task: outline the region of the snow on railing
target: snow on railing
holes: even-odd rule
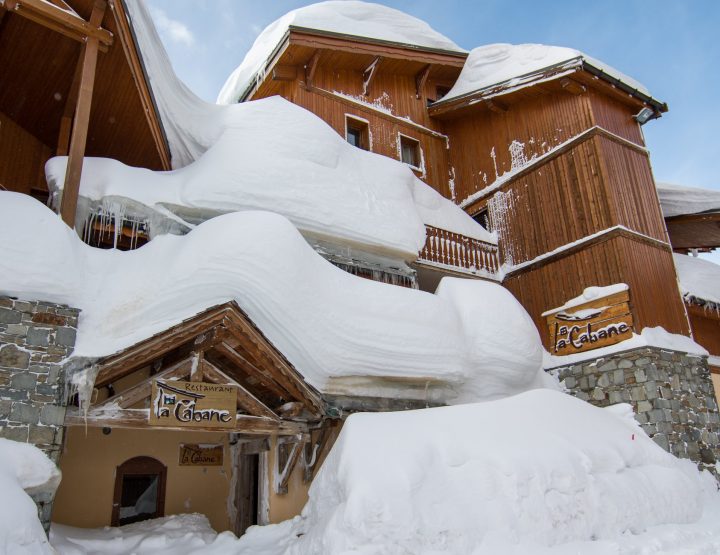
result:
[[[426,243],[419,256],[419,261],[443,266],[463,272],[497,274],[499,268],[498,249],[496,245],[442,229],[426,225]]]

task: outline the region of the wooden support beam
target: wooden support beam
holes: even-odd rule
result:
[[[320,55],[320,50],[316,49],[314,53],[309,61],[305,66],[305,85],[306,89],[310,89],[312,86],[314,76],[317,69],[319,59]]]
[[[81,53],[75,71],[72,83],[67,96],[63,113],[61,117],[56,156],[64,156],[68,155],[70,143],[73,116],[75,111],[79,90],[82,72],[85,45],[82,45]]]
[[[143,399],[150,397],[152,389],[152,381],[158,379],[184,378],[189,376],[193,364],[191,359],[189,358],[175,364],[170,367],[155,374],[150,378],[130,388],[107,399],[95,406],[98,408],[116,404],[123,408],[129,408]]]
[[[583,85],[567,77],[560,79],[560,84],[563,89],[567,92],[574,95],[578,95],[582,94],[586,92],[586,87]]]
[[[311,482],[318,467],[318,463],[331,435],[330,430],[330,425],[326,422],[313,442],[311,433],[311,440],[303,445],[303,481],[307,483]]]
[[[415,77],[416,91],[416,98],[419,99],[423,97],[423,94],[426,83],[432,66],[428,63],[424,68],[417,73]]]
[[[275,65],[272,70],[272,80],[279,81],[294,81],[297,76],[297,67],[288,65]]]
[[[104,51],[113,43],[113,34],[101,27],[102,17],[98,20],[93,20],[92,16],[89,22],[85,21],[72,11],[68,11],[52,3],[41,0],[13,0],[5,2],[5,7],[19,15],[82,43],[89,42],[93,38],[98,44],[98,48]],[[104,14],[104,1],[96,0],[95,7],[102,1]]]
[[[236,423],[234,428],[165,426],[157,427],[149,424],[149,409],[94,409],[88,412],[87,419],[77,407],[67,411],[65,419],[65,425],[70,426],[106,427],[138,429],[173,430],[186,431],[206,431],[260,435],[277,434],[283,436],[293,436],[307,433],[308,427],[304,423],[279,420],[240,414],[236,415]]]
[[[281,495],[288,493],[288,483],[293,470],[301,456],[303,448],[303,444],[302,440],[291,442],[286,440],[277,444],[276,461],[276,478],[274,481],[276,493]]]
[[[489,99],[484,101],[484,103],[490,111],[497,113],[504,113],[508,111],[508,106],[504,103],[496,99]]]
[[[71,228],[75,228],[75,219],[82,167],[87,137],[99,44],[98,38],[94,36],[88,36],[87,41],[82,53],[82,65],[78,96],[75,112],[60,211],[63,221]],[[96,0],[90,20],[90,24],[99,27],[105,11],[105,2],[101,0]]]
[[[283,399],[289,399],[293,396],[288,391],[276,384],[272,376],[268,373],[258,368],[255,364],[239,353],[227,343],[223,342],[216,346],[215,349],[233,364],[239,367],[251,371],[246,373],[254,377],[265,387],[271,390],[274,394]]]
[[[368,96],[369,92],[369,88],[372,83],[377,72],[377,70],[382,60],[382,56],[376,56],[371,64],[367,67],[363,73],[363,95]]]
[[[235,386],[237,390],[237,404],[244,410],[253,415],[279,420],[279,416],[257,398],[249,391],[210,362],[204,359],[203,363],[205,376],[210,382],[218,384],[229,384]]]

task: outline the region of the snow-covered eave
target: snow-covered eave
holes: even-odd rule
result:
[[[489,98],[509,94],[519,89],[531,86],[539,83],[557,79],[577,71],[585,71],[596,77],[605,81],[643,102],[653,107],[653,114],[650,119],[658,118],[661,114],[668,111],[667,104],[660,101],[629,85],[621,80],[589,62],[582,55],[577,57],[530,72],[454,97],[437,101],[427,108],[430,116],[438,116],[448,112],[468,106]]]
[[[463,60],[467,58],[469,52],[443,49],[361,36],[293,25],[289,25],[283,36],[271,52],[260,69],[253,74],[248,85],[238,98],[238,102],[246,102],[256,90],[266,74],[277,62],[286,48],[291,44],[291,33],[297,33],[338,39],[349,42],[396,48],[418,52],[454,57]]]
[[[160,135],[161,146],[163,150],[164,165],[163,170],[171,170],[171,152],[170,145],[166,129],[160,113],[155,95],[155,91],[147,69],[143,53],[140,47],[134,24],[129,11],[125,5],[125,0],[117,0],[114,5],[114,11],[119,12],[120,17],[118,17],[119,34],[123,44],[126,46],[126,53],[129,59],[133,58],[133,52],[138,62],[140,77],[143,83],[138,83],[139,88],[144,86],[148,93],[147,95],[151,105],[151,109],[148,116],[156,122]],[[129,34],[124,33],[122,27],[122,21],[126,21]]]
[[[708,300],[688,292],[683,292],[683,298],[686,304],[696,306],[706,311],[706,315],[710,317],[713,316],[720,319],[720,304],[714,300]]]

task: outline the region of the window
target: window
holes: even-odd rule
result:
[[[488,231],[492,231],[491,228],[488,209],[487,207],[482,209],[477,213],[473,217],[474,220]]]
[[[166,476],[166,468],[161,462],[149,457],[136,457],[125,461],[121,466],[117,467],[112,511],[112,526],[118,526],[164,516],[164,511]]]
[[[368,121],[362,120],[348,116],[346,116],[346,139],[351,145],[364,150],[370,150],[369,131]]]
[[[438,101],[442,99],[451,89],[451,87],[441,85],[437,85],[436,88],[436,101]]]
[[[420,170],[422,166],[422,155],[420,147],[420,143],[416,140],[401,134],[399,137],[399,145],[401,161],[409,165],[414,169]]]

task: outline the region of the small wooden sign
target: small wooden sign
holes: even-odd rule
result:
[[[187,444],[181,443],[179,453],[179,466],[223,466],[223,444]]]
[[[566,309],[553,310],[545,313],[552,343],[552,354],[560,356],[591,350],[615,344],[631,338],[633,334],[633,319],[629,302],[629,291],[625,290],[605,297],[598,298]]]
[[[150,425],[161,426],[207,428],[234,428],[236,420],[237,395],[236,386],[210,383],[154,380],[152,386],[152,394],[149,421]]]

